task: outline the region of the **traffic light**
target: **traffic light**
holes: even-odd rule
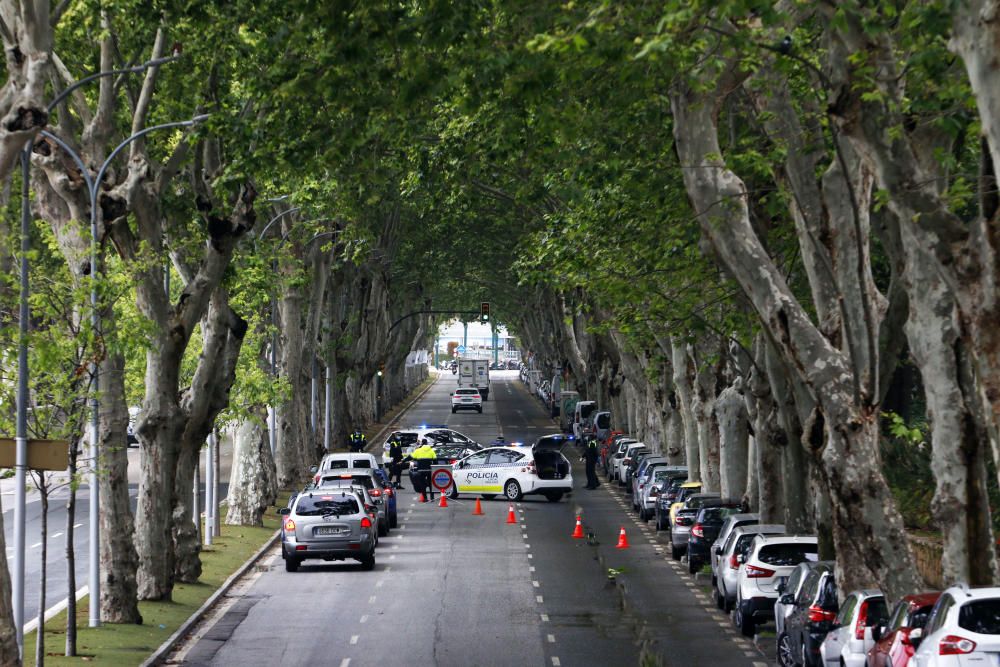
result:
[[[490,320],[490,302],[481,302],[481,310],[480,321],[483,323],[488,323]]]

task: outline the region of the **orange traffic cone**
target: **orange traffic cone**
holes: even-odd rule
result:
[[[446,494],[441,492],[440,496],[439,507],[444,507],[444,508],[448,507],[448,504],[446,498]]]
[[[584,538],[584,535],[580,516],[576,516],[576,525],[573,533],[572,534],[572,538],[580,539]]]
[[[476,497],[474,510],[472,514],[475,515],[483,515],[484,513],[482,509],[481,502],[480,498]]]
[[[422,503],[426,503],[427,501],[423,492],[421,492],[419,497],[418,502]]]
[[[509,510],[506,522],[508,524],[514,524],[518,523],[512,503],[509,506]]]
[[[625,549],[629,547],[624,526],[621,526],[619,538],[616,548],[621,549]]]

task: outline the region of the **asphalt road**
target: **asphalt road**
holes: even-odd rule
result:
[[[54,486],[49,499],[46,571],[46,609],[50,609],[68,597],[68,574],[66,554],[67,540],[67,516],[66,505],[69,493],[65,483]],[[40,600],[39,594],[42,564],[41,505],[39,493],[31,484],[26,495],[25,624],[37,618]],[[77,592],[88,585],[89,549],[89,485],[83,483],[77,490],[77,502],[74,520],[75,573]],[[0,483],[3,507],[3,524],[8,564],[13,566],[13,529],[14,479],[7,479]],[[220,498],[225,498],[228,488],[231,460],[231,440],[227,437],[221,439],[220,463],[221,471]],[[132,511],[136,508],[135,499],[138,493],[139,467],[141,452],[140,448],[130,448],[128,452],[129,460],[129,492],[132,499]],[[201,459],[202,505],[204,502],[205,457],[203,452]]]
[[[379,543],[374,571],[364,572],[357,563],[305,562],[297,573],[286,573],[276,546],[171,656],[170,664],[235,666],[264,665],[485,665],[636,665],[644,650],[658,655],[663,664],[762,667],[765,659],[732,629],[693,582],[668,560],[669,547],[645,525],[639,528],[621,507],[621,494],[604,486],[595,491],[583,490],[584,474],[576,452],[566,451],[574,466],[575,494],[555,504],[531,495],[515,506],[518,525],[505,524],[509,503],[500,499],[483,502],[485,516],[472,516],[473,499],[464,497],[441,509],[437,503],[418,504],[411,489],[399,496],[400,527]],[[446,424],[485,444],[502,434],[508,441],[528,441],[558,430],[512,372],[493,373],[493,389],[482,413],[451,414],[448,395],[455,381],[447,372],[397,423],[400,428],[425,423]],[[581,514],[593,540],[571,539],[576,514]],[[629,530],[632,547],[622,551],[614,548],[622,524]],[[622,571],[617,584],[608,581],[608,567]]]

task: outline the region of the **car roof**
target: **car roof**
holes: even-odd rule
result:
[[[951,595],[957,602],[961,603],[971,599],[1000,598],[1000,590],[996,587],[990,586],[970,587],[965,584],[959,584],[948,587],[944,592]]]
[[[752,524],[736,527],[732,532],[742,535],[749,534],[772,533],[784,533],[786,529],[784,525],[778,524]]]
[[[768,535],[758,534],[754,540],[766,544],[792,544],[796,543],[809,544],[818,544],[818,537],[809,535]]]
[[[927,592],[926,593],[914,594],[904,596],[900,599],[908,604],[911,611],[934,604],[940,596],[942,592]]]

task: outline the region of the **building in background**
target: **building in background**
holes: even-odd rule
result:
[[[457,357],[486,359],[504,362],[519,361],[521,357],[517,339],[508,333],[505,327],[500,326],[494,331],[491,325],[477,322],[469,322],[467,326],[458,320],[453,320],[441,325],[434,342],[439,367]],[[466,347],[464,353],[459,352],[462,346]]]

